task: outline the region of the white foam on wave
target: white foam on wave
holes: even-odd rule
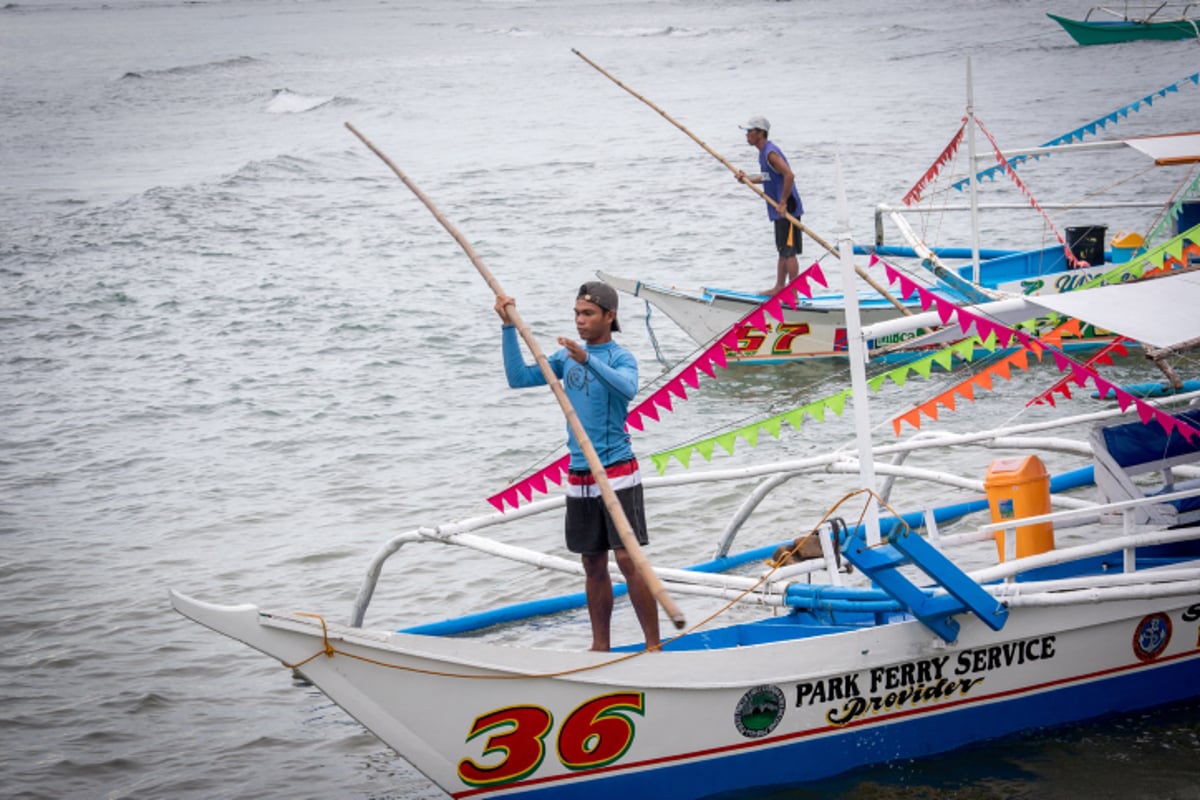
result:
[[[286,89],[275,90],[274,95],[263,110],[267,113],[276,114],[283,114],[302,113],[324,105],[334,100],[334,96],[310,96],[298,94]]]

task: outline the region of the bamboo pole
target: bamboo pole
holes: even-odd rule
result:
[[[735,175],[740,171],[689,130],[652,102],[623,83],[576,49],[572,48],[573,53],[617,85],[654,110],[698,144],[721,163]],[[788,212],[785,204],[777,203],[757,186],[748,181],[743,181],[744,185],[748,186],[764,200],[773,206],[777,211],[831,254],[838,256],[838,250]],[[876,291],[904,314],[910,316],[913,312],[894,297],[885,288],[866,273],[866,271],[854,264],[854,271]],[[850,302],[851,298],[847,297],[845,301]]]
[[[547,383],[554,394],[586,458],[590,470],[601,492],[604,504],[616,527],[621,541],[650,591],[677,629],[685,628],[686,621],[682,613],[673,601],[643,554],[622,507],[616,497],[597,453],[538,342],[514,305],[506,307],[509,319],[515,326],[536,360]],[[390,159],[351,124],[347,122],[345,126],[385,163],[418,198],[458,243],[497,298],[507,296],[501,285],[457,228],[445,217],[435,205]]]

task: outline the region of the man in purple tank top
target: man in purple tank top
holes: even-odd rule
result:
[[[759,150],[760,176],[750,176],[740,170],[734,175],[739,182],[761,184],[765,194],[779,204],[785,206],[789,214],[799,220],[803,213],[803,206],[795,181],[795,177],[787,159],[779,147],[769,140],[770,123],[764,116],[754,116],[741,128],[746,132],[747,142]],[[768,216],[774,227],[775,242],[778,253],[777,271],[775,285],[761,294],[771,295],[780,290],[791,280],[797,277],[799,272],[798,254],[802,252],[801,230],[780,213],[774,205],[767,203]]]

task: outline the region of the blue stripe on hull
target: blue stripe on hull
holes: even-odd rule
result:
[[[934,755],[997,737],[1186,701],[1200,696],[1200,659],[1194,655],[1153,668],[1139,668],[1124,673],[989,703],[985,697],[951,711],[914,714],[877,725],[853,727],[827,735],[810,737],[785,745],[733,753],[707,760],[663,766],[651,771],[620,774],[579,783],[554,781],[502,796],[506,798],[548,798],[578,800],[611,800],[615,797],[654,797],[658,800],[749,796],[766,788],[800,784],[824,779],[859,767]]]

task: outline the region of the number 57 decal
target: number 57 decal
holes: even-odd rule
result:
[[[738,341],[736,351],[727,347],[726,351],[731,354],[752,355],[759,353],[772,330],[772,326],[768,323],[764,329],[748,325],[741,325],[737,330]],[[770,350],[771,355],[791,355],[794,339],[810,333],[810,326],[805,323],[779,323],[774,329],[776,336],[771,345]]]
[[[554,727],[553,715],[541,706],[523,705],[498,709],[477,717],[467,735],[467,743],[484,735],[488,736],[482,753],[484,757],[499,755],[500,761],[491,765],[481,765],[469,757],[458,764],[458,775],[463,782],[471,786],[493,786],[525,779],[538,770],[546,755],[546,738]],[[564,766],[572,770],[592,769],[614,763],[627,752],[635,737],[635,727],[629,712],[644,715],[644,694],[631,692],[605,695],[586,701],[569,714],[558,730],[557,757]]]

